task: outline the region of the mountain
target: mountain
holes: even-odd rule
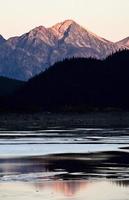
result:
[[[2,35],[0,35],[0,45],[1,45],[7,40],[4,39]]]
[[[5,40],[1,46],[0,44],[0,75],[16,79],[23,80],[27,80],[37,74],[54,64],[54,63],[62,60],[66,58],[79,57],[85,57],[83,58],[91,57],[99,59],[102,59],[115,52],[122,48],[121,45],[108,41],[92,33],[81,26],[75,22],[71,20],[67,20],[57,24],[49,28],[45,28],[44,26],[40,26],[35,28],[29,32],[22,35],[23,36],[9,38],[6,42]]]
[[[88,59],[84,58],[79,58],[69,59],[55,64],[43,73],[40,74],[31,79],[19,90],[17,92],[13,98],[11,107],[14,107],[17,111],[17,109],[22,108],[26,110],[30,109],[34,109],[49,110],[49,111],[53,110],[57,111],[59,109],[67,109],[71,108],[76,110],[80,109],[84,110],[88,108],[95,108],[93,107],[102,108],[124,108],[129,109],[129,95],[128,91],[129,81],[129,51],[125,51],[119,52],[109,57],[105,60]],[[7,105],[11,102],[7,100]]]
[[[128,50],[129,48],[129,37],[126,38],[116,43],[118,45],[126,47]]]

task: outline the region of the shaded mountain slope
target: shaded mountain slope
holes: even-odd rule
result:
[[[0,45],[1,45],[5,42],[7,41],[2,37],[4,36],[0,35]]]

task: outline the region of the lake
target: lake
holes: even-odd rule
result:
[[[98,112],[83,114],[56,114],[48,113],[14,114],[1,114],[0,117],[0,199],[12,200],[19,199],[30,200],[37,199],[60,200],[64,199],[85,200],[127,200],[129,195],[129,112],[107,112],[99,113]]]

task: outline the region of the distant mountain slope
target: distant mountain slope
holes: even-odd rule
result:
[[[42,26],[40,26],[23,35],[19,37],[14,37],[9,39],[0,46],[0,75],[5,76],[16,79],[23,80],[27,80],[37,74],[54,64],[55,62],[60,61],[66,58],[79,57],[85,57],[83,58],[91,57],[99,59],[102,59],[115,52],[122,48],[121,45],[108,41],[92,33],[81,26],[75,22],[71,20],[66,20],[65,22],[59,23],[54,26],[50,28],[46,28]]]
[[[7,41],[2,37],[4,36],[0,35],[0,45],[1,45],[5,42]]]
[[[118,45],[122,46],[122,45],[126,47],[128,50],[129,48],[129,37],[126,38],[116,43]]]
[[[129,86],[129,51],[124,51],[115,54],[109,57],[104,61],[93,59],[85,59],[83,58],[66,60],[62,62],[57,63],[52,67],[47,70],[43,73],[33,78],[25,84],[25,85],[16,95],[13,100],[14,107],[17,105],[18,108],[22,107],[26,109],[33,108],[39,108],[51,110],[52,109],[58,110],[60,108],[77,108],[82,108],[97,107],[104,108],[102,107],[129,108],[129,94],[128,90]]]
[[[15,92],[19,89],[24,85],[24,82],[20,81],[7,78],[3,77],[0,77],[0,97],[4,96],[13,95],[14,93]]]

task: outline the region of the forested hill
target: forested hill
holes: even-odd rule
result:
[[[1,77],[0,75],[0,97],[12,95],[20,88],[24,85],[25,82],[13,79],[5,78],[7,77]]]
[[[39,108],[45,110],[57,110],[62,108],[67,110],[68,109],[84,109],[97,107],[98,108],[104,108],[108,107],[117,108],[124,108],[129,109],[129,51],[125,50],[126,51],[119,52],[113,55],[102,61],[94,59],[86,59],[82,58],[66,60],[57,63],[43,73],[29,80],[22,89],[19,90],[12,101],[12,106],[19,107],[27,109]]]

